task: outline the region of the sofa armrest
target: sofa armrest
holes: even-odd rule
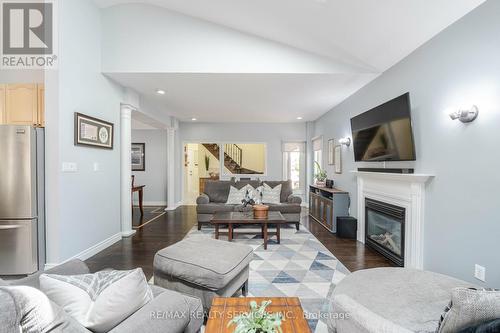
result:
[[[412,333],[411,331],[392,322],[371,311],[371,310],[360,304],[347,295],[341,294],[339,295],[335,295],[330,304],[330,314],[327,321],[329,329],[337,333],[375,333],[379,332],[390,333]]]
[[[300,204],[302,203],[302,199],[299,197],[292,194],[293,195],[288,196],[287,201],[287,203],[296,204]]]
[[[203,193],[196,199],[196,203],[199,205],[200,204],[208,204],[210,201],[208,195],[207,195],[204,193]]]
[[[151,332],[188,333],[195,333],[199,331],[203,323],[203,310],[201,301],[196,298],[184,295],[183,294],[165,289],[151,301],[145,305],[113,329],[109,333]]]

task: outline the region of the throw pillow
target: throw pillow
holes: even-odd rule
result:
[[[95,332],[107,332],[154,298],[150,287],[147,282],[142,269],[138,268],[130,271],[103,271],[92,274],[75,275],[71,276],[48,274],[41,274],[40,279],[40,286],[42,291],[54,302],[60,306],[83,326]]]
[[[445,311],[441,318],[438,329],[438,333],[451,333],[460,331],[462,329],[494,319],[500,318],[500,290],[484,289],[460,288],[456,288],[452,290],[452,295],[450,304]]]
[[[47,296],[39,290],[28,286],[5,286],[0,288],[0,321],[1,325],[0,332],[46,333],[51,332],[89,332],[85,328],[78,323],[63,310],[58,306],[49,300]]]
[[[230,186],[230,190],[226,204],[234,204],[238,205],[242,203],[242,201],[245,197],[248,189],[248,185],[246,185],[239,190],[235,187],[234,186]]]
[[[248,194],[249,198],[253,199],[256,202],[261,199],[260,197],[263,187],[261,186],[257,186],[259,187],[255,188],[251,185],[247,185]]]
[[[271,188],[268,184],[264,183],[262,193],[262,201],[263,203],[274,204],[280,204],[280,197],[282,185],[280,184],[273,188]]]

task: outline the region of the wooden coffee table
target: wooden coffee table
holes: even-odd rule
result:
[[[280,212],[276,211],[270,211],[267,218],[261,219],[254,218],[253,212],[223,212],[215,213],[210,222],[215,226],[215,238],[219,239],[219,229],[220,225],[228,225],[228,240],[232,242],[233,236],[234,224],[241,225],[247,224],[251,225],[253,224],[261,226],[261,232],[264,242],[264,249],[267,249],[268,236],[269,236],[268,228],[269,224],[275,225],[276,229],[276,233],[271,233],[271,235],[276,235],[278,244],[280,244],[280,230],[281,224],[288,223]]]
[[[220,298],[216,297],[213,301],[212,305],[210,309],[208,321],[206,326],[205,333],[233,333],[235,329],[235,325],[228,326],[229,321],[236,316],[244,312],[249,312],[249,301],[256,301],[259,305],[263,301],[271,300],[272,303],[266,309],[272,313],[281,312],[284,319],[281,326],[284,333],[311,333],[310,329],[304,315],[299,298],[293,297],[287,297],[255,298],[251,297],[229,298]]]

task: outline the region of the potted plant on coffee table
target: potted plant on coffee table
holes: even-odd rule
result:
[[[318,162],[315,161],[314,163],[315,163],[317,170],[316,174],[314,176],[316,180],[316,185],[320,187],[324,187],[326,186],[326,182],[327,174],[326,170],[322,169]]]
[[[270,313],[266,311],[266,307],[271,303],[270,299],[269,301],[263,301],[260,306],[254,301],[250,301],[250,311],[237,316],[229,322],[228,327],[235,324],[236,326],[234,333],[282,333],[281,325],[283,320],[281,313]]]

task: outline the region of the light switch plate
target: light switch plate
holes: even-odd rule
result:
[[[66,172],[70,173],[73,172],[77,172],[77,163],[73,162],[63,162],[62,165],[62,172]]]
[[[475,264],[475,270],[474,277],[484,282],[485,282],[485,267],[481,266],[477,264]]]
[[[95,172],[99,171],[99,164],[98,162],[94,162],[93,165],[93,171]]]

